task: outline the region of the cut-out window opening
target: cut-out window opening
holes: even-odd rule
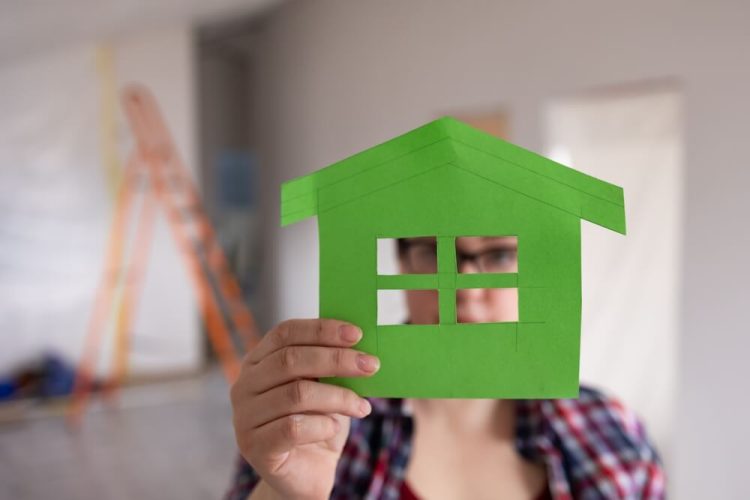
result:
[[[377,242],[377,317],[379,325],[398,324],[391,318],[400,317],[392,312],[400,299],[402,311],[400,316],[404,320],[407,316],[405,291],[411,290],[412,308],[419,307],[421,312],[434,311],[434,315],[427,312],[419,323],[430,321],[437,315],[440,324],[514,322],[519,321],[518,294],[518,237],[508,236],[462,236],[458,237],[434,236],[407,237],[395,239],[380,238]],[[464,302],[468,297],[474,297],[481,302]]]
[[[377,325],[400,325],[404,324],[408,321],[416,322],[420,324],[438,324],[438,290],[418,290],[377,290]],[[418,302],[421,306],[422,316],[413,319],[409,317],[407,293],[411,294],[411,300]]]
[[[437,274],[437,245],[435,237],[417,237],[415,238],[384,238],[378,239],[378,275],[411,274]]]
[[[518,244],[516,236],[499,236],[497,237],[462,237],[456,238],[456,255],[457,269],[459,273],[518,273]]]
[[[497,323],[518,322],[518,288],[475,288],[471,289],[456,289],[456,323]]]

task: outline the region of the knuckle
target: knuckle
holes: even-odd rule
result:
[[[254,350],[258,348],[257,347],[256,345],[252,350],[248,351],[242,358],[240,365],[240,372],[243,372],[248,369],[252,364],[251,356]]]
[[[295,347],[287,347],[283,349],[283,350],[279,358],[282,370],[286,372],[293,372],[299,364],[300,360],[300,350]]]
[[[291,338],[293,326],[291,320],[286,320],[278,325],[275,330],[272,338],[273,344],[277,347],[282,347],[289,344]]]
[[[332,362],[334,367],[338,368],[342,368],[345,362],[344,349],[332,349],[331,354]]]
[[[319,343],[323,343],[324,339],[325,331],[325,324],[324,320],[318,319],[315,322],[315,338]]]
[[[259,356],[261,351],[258,351],[258,346],[256,345],[244,355],[240,363],[240,367],[238,380],[242,378],[244,373],[245,374],[252,369],[255,363],[255,358]]]
[[[306,381],[302,380],[298,380],[289,385],[289,392],[288,396],[294,408],[301,408],[310,398],[312,386]]]
[[[283,436],[287,439],[292,442],[296,442],[300,437],[302,430],[302,419],[294,416],[289,416],[285,418],[285,420],[282,429]]]

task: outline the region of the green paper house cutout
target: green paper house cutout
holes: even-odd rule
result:
[[[327,378],[328,382],[347,387],[361,395],[378,397],[555,398],[578,397],[581,308],[580,218],[625,235],[624,190],[470,127],[452,118],[442,118],[301,178],[287,182],[282,185],[281,223],[286,226],[311,216],[318,216],[320,255],[320,317],[340,319],[358,325],[364,332],[357,349],[380,356],[381,368],[374,376],[362,378]],[[518,237],[518,272],[510,274],[457,274],[455,238],[461,236],[502,236]],[[377,238],[437,237],[438,274],[382,276],[377,274]],[[424,289],[439,289],[439,325],[377,325],[377,290],[382,289]],[[461,324],[456,322],[456,288],[518,288],[518,323]]]

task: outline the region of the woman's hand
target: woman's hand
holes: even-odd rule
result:
[[[333,487],[336,466],[348,434],[351,417],[365,417],[371,410],[369,402],[348,389],[318,382],[319,377],[338,376],[349,377],[373,375],[379,367],[379,359],[350,349],[361,337],[361,331],[351,324],[329,319],[288,320],[274,327],[245,358],[238,378],[231,389],[235,435],[241,453],[273,492],[284,498],[303,499],[327,499]]]

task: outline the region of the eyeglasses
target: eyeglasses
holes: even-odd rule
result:
[[[517,253],[517,247],[514,243],[492,247],[476,253],[464,252],[456,248],[457,268],[460,272],[463,263],[471,262],[479,273],[516,273],[518,268]],[[433,274],[438,272],[437,253],[437,246],[434,242],[418,240],[402,240],[403,255],[410,272],[416,274]]]

